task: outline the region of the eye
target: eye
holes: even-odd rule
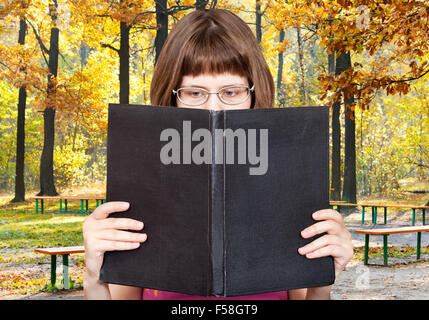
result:
[[[224,95],[229,96],[227,97],[232,97],[236,95],[237,95],[237,90],[229,89],[228,89],[224,91]]]
[[[201,98],[205,95],[203,91],[198,89],[194,89],[190,88],[191,89],[183,89],[180,91],[180,95],[182,98],[186,98],[195,99]]]
[[[203,94],[202,93],[201,91],[192,91],[188,93],[193,97],[199,97]]]

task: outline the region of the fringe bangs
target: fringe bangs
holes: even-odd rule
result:
[[[248,63],[245,62],[246,58],[242,56],[234,46],[234,42],[225,35],[216,27],[202,28],[201,32],[195,34],[185,46],[183,62],[181,71],[182,75],[188,75],[197,76],[203,74],[216,74],[229,73],[250,78],[250,69]]]

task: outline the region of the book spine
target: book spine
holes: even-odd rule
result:
[[[212,160],[210,176],[210,199],[211,207],[209,220],[211,221],[211,283],[211,290],[210,295],[215,296],[224,296],[224,209],[224,139],[223,135],[224,117],[224,112],[211,112],[212,154]]]

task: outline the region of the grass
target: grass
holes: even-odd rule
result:
[[[388,246],[388,256],[391,257],[398,257],[396,258],[408,257],[416,254],[416,247],[407,245],[408,246],[400,246],[402,247],[394,246]],[[369,258],[375,258],[383,256],[383,247],[369,247]],[[364,257],[364,246],[360,247],[354,247],[355,258],[363,261]],[[427,246],[421,246],[421,254],[429,254],[429,245]]]
[[[10,248],[33,249],[37,247],[63,246],[82,245],[83,239],[81,230],[83,221],[86,215],[76,214],[52,214],[48,213],[42,214],[34,214],[34,203],[25,203],[18,206],[12,204],[0,206],[0,248]],[[49,205],[47,210],[53,210]],[[73,210],[79,209],[71,206]],[[57,203],[50,206],[57,206]]]
[[[19,203],[9,203],[11,197],[1,196],[0,201],[0,293],[4,290],[9,294],[31,294],[43,290],[50,281],[50,256],[33,252],[36,247],[70,246],[83,245],[82,224],[86,216],[79,213],[56,214],[48,213],[35,215],[35,203],[30,201]],[[84,254],[77,254],[69,256],[69,273],[75,288],[81,288],[83,280]],[[57,286],[61,287],[62,276],[61,257],[57,257]],[[58,211],[58,202],[45,202],[46,212]],[[69,202],[69,211],[80,212],[80,202]],[[92,210],[96,205],[91,205]]]
[[[420,192],[424,191],[429,192],[429,181],[417,181],[417,179],[410,178],[408,179],[403,179],[398,181],[401,191],[406,192],[413,192],[420,191]]]

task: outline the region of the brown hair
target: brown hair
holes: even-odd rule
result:
[[[274,104],[274,84],[272,76],[257,41],[251,30],[243,20],[231,12],[221,9],[209,9],[207,10],[196,10],[182,18],[172,29],[162,49],[156,64],[151,84],[150,96],[152,105],[167,106],[176,106],[175,98],[172,93],[181,83],[183,76],[190,75],[196,76],[208,73],[216,74],[229,73],[247,78],[250,86],[255,85],[254,94],[252,98],[252,108],[271,108]]]

